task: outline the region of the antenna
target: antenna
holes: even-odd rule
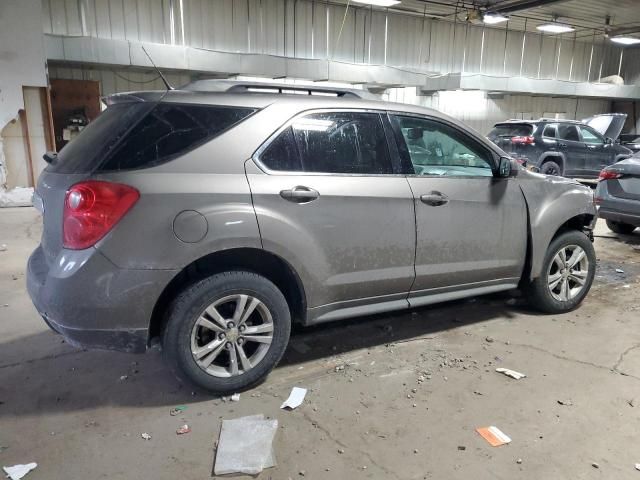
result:
[[[144,52],[157,72],[168,90],[174,90],[174,89],[169,83],[160,70],[156,65],[153,60],[152,58],[143,45],[141,47]]]

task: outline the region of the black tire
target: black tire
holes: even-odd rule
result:
[[[553,161],[547,160],[549,161],[545,161],[541,167],[540,172],[543,174],[548,175],[561,176],[563,173],[561,168],[559,164]]]
[[[217,274],[200,281],[183,290],[170,305],[167,323],[163,333],[163,350],[166,359],[175,374],[215,394],[224,395],[242,391],[252,387],[263,381],[280,360],[286,349],[291,329],[291,320],[289,307],[285,298],[279,289],[270,281],[255,273],[243,271],[230,271]],[[216,301],[232,295],[248,295],[260,301],[269,312],[273,323],[272,340],[264,356],[255,366],[235,376],[224,377],[216,376],[206,372],[196,361],[192,353],[192,332],[196,323],[205,310]],[[231,352],[221,352],[226,358],[231,359]],[[218,336],[213,332],[214,339]]]
[[[609,229],[615,233],[620,234],[631,234],[635,230],[636,226],[621,222],[618,222],[610,220],[606,220],[606,223]]]
[[[592,243],[582,231],[572,230],[559,235],[551,241],[544,259],[541,275],[528,284],[524,291],[526,297],[532,307],[545,313],[556,314],[567,312],[577,307],[583,300],[591,287],[595,275],[596,261],[596,254]],[[583,248],[588,264],[584,287],[575,297],[565,301],[557,300],[551,293],[548,280],[551,266],[557,253],[564,247],[577,246]]]

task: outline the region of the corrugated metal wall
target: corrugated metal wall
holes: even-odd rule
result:
[[[485,135],[489,132],[495,123],[512,118],[536,119],[546,115],[557,114],[559,118],[574,119],[580,120],[589,116],[610,111],[610,102],[605,99],[581,99],[562,97],[550,97],[526,95],[505,95],[499,98],[492,98],[486,92],[478,91],[442,91],[432,96],[416,96],[416,88],[398,88],[388,90],[384,98],[390,101],[415,104],[436,109],[462,121]]]
[[[220,51],[262,53],[305,58],[326,58],[355,63],[392,65],[408,69],[443,73],[463,71],[493,75],[523,76],[578,81],[592,80],[618,72],[620,49],[609,42],[575,42],[571,36],[544,36],[528,32],[523,42],[523,32],[456,23],[370,9],[365,7],[354,8],[307,0],[43,0],[44,33],[63,35],[79,35],[183,45]]]

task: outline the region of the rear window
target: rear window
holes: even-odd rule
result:
[[[89,173],[99,171],[116,171],[151,167],[168,161],[202,144],[243,120],[256,110],[250,108],[185,104],[136,102],[112,105],[93,122],[86,127],[81,134],[62,149],[53,165],[48,168],[57,173]]]
[[[531,135],[533,131],[533,125],[529,124],[497,124],[494,128],[489,134],[489,138],[504,137],[527,136]]]

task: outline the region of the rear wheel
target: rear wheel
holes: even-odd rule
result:
[[[611,220],[606,220],[607,225],[610,230],[618,234],[630,234],[634,231],[636,227],[632,225],[626,223],[613,221]]]
[[[580,304],[590,289],[595,275],[596,259],[595,251],[590,240],[583,232],[572,230],[559,235],[550,244],[545,258],[541,275],[530,283],[525,290],[525,294],[533,307],[547,313],[562,313],[572,310]]]
[[[559,165],[559,164],[553,161],[546,161],[542,166],[540,170],[542,174],[558,176],[562,175],[562,171],[560,166]]]
[[[189,287],[180,294],[171,305],[168,322],[163,335],[163,347],[167,360],[176,373],[207,390],[217,394],[227,394],[247,389],[262,381],[280,360],[286,348],[290,333],[291,323],[288,305],[280,290],[270,281],[257,274],[241,271],[232,271],[214,275]]]

